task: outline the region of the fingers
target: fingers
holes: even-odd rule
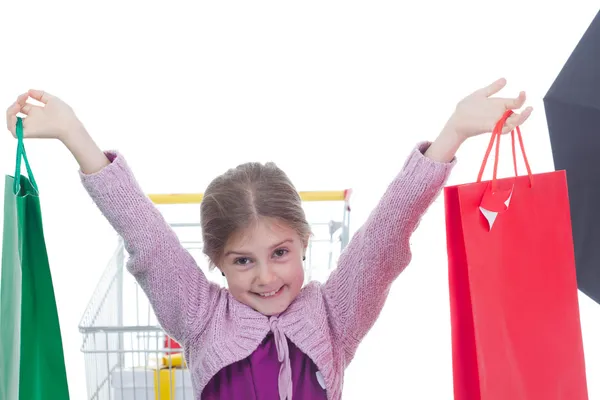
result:
[[[498,93],[502,89],[506,86],[507,82],[505,78],[501,78],[487,86],[478,90],[477,93],[486,97],[490,97]],[[526,95],[523,91],[519,93],[518,97],[510,99],[509,98],[501,99],[497,99],[503,102],[506,110],[512,109],[512,110],[521,108],[524,104],[526,99]]]
[[[27,92],[18,96],[16,100],[12,105],[7,108],[6,115],[7,127],[10,132],[15,136],[15,132],[17,117],[18,113],[22,110],[23,106],[26,105],[26,101],[28,97]]]
[[[526,121],[530,116],[533,110],[533,107],[529,106],[520,114],[521,116],[520,120],[518,124],[519,125],[520,125]]]
[[[23,123],[24,129],[27,124],[28,120],[27,116],[33,111],[42,107],[27,103],[27,100],[31,97],[39,101],[38,98],[40,99],[49,100],[52,96],[40,91],[33,91],[33,93],[37,98],[31,96],[31,90],[18,96],[15,102],[10,106],[8,108],[6,112],[6,121],[8,130],[15,136],[16,125],[18,114],[24,114],[25,116]]]
[[[7,117],[14,116],[16,116],[20,111],[22,107],[16,100],[12,105],[8,107],[6,114],[7,114]]]
[[[13,135],[14,137],[16,127],[18,108],[19,108],[18,104],[15,103],[8,108],[6,117],[7,127],[7,128]],[[17,110],[13,109],[17,108]]]
[[[514,113],[507,119],[505,124],[503,128],[503,133],[507,133],[513,131],[517,126],[521,126],[530,116],[533,110],[532,107],[527,107],[520,113]]]
[[[517,98],[509,99],[503,99],[504,105],[506,110],[511,110],[520,109],[524,104],[526,99],[526,95],[524,91],[520,92]]]
[[[506,86],[507,82],[505,78],[500,78],[489,85],[478,90],[477,92],[482,95],[486,97],[490,97],[495,94],[499,92],[500,90]]]
[[[17,97],[16,103],[20,105],[22,108],[25,104],[26,106],[26,102],[29,96],[28,97],[28,93],[23,93]]]
[[[46,92],[41,90],[30,89],[27,94],[32,98],[45,104],[50,100],[53,96]]]
[[[21,108],[21,113],[27,115],[31,112],[33,106],[31,104],[27,103]]]
[[[8,108],[7,112],[7,116],[12,115],[16,116],[18,113],[27,114],[31,111],[32,105],[27,102],[29,95],[28,93],[23,93],[17,97],[16,101]]]

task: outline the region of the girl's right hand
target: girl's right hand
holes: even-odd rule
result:
[[[107,166],[110,162],[104,153],[96,144],[87,132],[69,105],[58,98],[40,90],[31,90],[19,96],[14,104],[7,109],[7,128],[16,138],[16,125],[18,113],[24,114],[23,123],[23,138],[50,138],[59,139],[71,152],[79,164],[83,173],[88,174],[96,172]],[[29,97],[42,103],[41,107],[27,103]]]
[[[18,97],[16,101],[7,110],[7,126],[9,131],[16,137],[16,131],[17,114],[20,113],[26,115],[23,119],[23,134],[24,138],[51,138],[58,139],[64,142],[73,132],[77,132],[82,126],[71,107],[60,99],[46,92],[32,89]],[[42,102],[41,106],[34,105],[26,102],[30,98]]]

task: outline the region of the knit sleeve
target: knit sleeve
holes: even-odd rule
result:
[[[196,332],[204,326],[219,295],[220,288],[217,284],[209,282],[191,255],[181,244],[175,233],[149,198],[143,193],[125,159],[118,152],[105,152],[111,163],[95,174],[79,173],[84,187],[107,220],[123,239],[125,248],[129,255],[127,269],[136,279],[147,296],[159,323],[168,335],[180,343],[184,343],[191,332]]]
[[[337,268],[332,272],[323,287],[324,296],[329,309],[332,332],[337,343],[345,351],[347,364],[351,361],[360,342],[371,328],[380,314],[392,283],[410,262],[411,254],[409,240],[424,213],[439,194],[457,159],[447,163],[438,163],[422,155],[431,143],[419,143],[409,156],[400,172],[391,183],[365,223],[358,229],[340,256]]]

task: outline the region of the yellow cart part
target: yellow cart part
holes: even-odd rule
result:
[[[200,204],[203,198],[203,193],[181,193],[179,194],[150,194],[149,197],[155,204]],[[300,196],[303,201],[348,201],[351,193],[351,189],[345,189],[347,190],[325,191],[303,191],[299,192]]]
[[[163,367],[180,368],[187,368],[187,363],[186,363],[182,353],[176,353],[171,355],[163,356],[162,359],[162,363]]]
[[[159,369],[155,370],[154,375],[154,384],[155,400],[174,400],[176,392],[175,375],[176,370],[172,368],[167,369]]]

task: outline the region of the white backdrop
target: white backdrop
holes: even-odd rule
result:
[[[542,101],[545,92],[596,13],[594,2],[586,0],[540,3],[530,0],[494,2],[469,1],[403,2],[394,1],[212,2],[173,1],[167,2],[117,1],[91,2],[33,0],[28,2],[3,2],[0,6],[0,37],[3,53],[0,78],[0,103],[4,109],[29,87],[47,90],[70,103],[103,148],[116,148],[124,152],[146,192],[199,192],[224,169],[247,160],[274,160],[287,171],[301,191],[351,187],[355,190],[352,225],[355,229],[364,219],[417,141],[434,138],[461,97],[503,75],[508,79],[507,95],[526,89],[535,112],[523,130],[529,158],[535,173],[553,169]],[[414,260],[394,286],[381,318],[364,341],[346,375],[345,398],[452,399],[451,360],[443,201],[440,196],[413,237]],[[79,184],[76,163],[59,143],[30,141],[27,150],[41,188],[46,237],[58,301],[72,398],[85,399],[85,385],[78,322],[97,281],[115,246],[114,234]],[[600,307],[581,296],[581,309],[591,399],[600,399],[600,355]],[[472,141],[462,148],[450,184],[475,180],[488,137]],[[3,173],[13,173],[15,143],[8,133],[0,136],[0,157]],[[504,162],[502,172],[510,173],[510,162]]]

